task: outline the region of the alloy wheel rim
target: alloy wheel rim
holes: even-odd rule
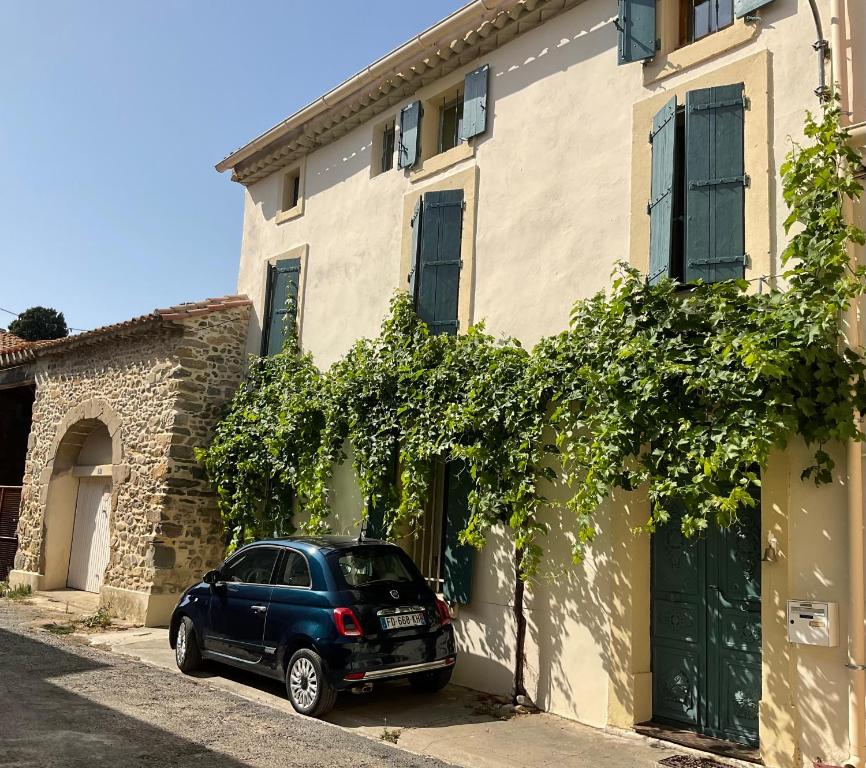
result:
[[[294,664],[291,670],[289,684],[292,699],[300,706],[305,709],[309,708],[316,699],[318,691],[318,679],[315,668],[308,658],[300,658]]]
[[[177,659],[180,663],[184,660],[186,651],[186,630],[182,627],[177,639],[176,652]]]

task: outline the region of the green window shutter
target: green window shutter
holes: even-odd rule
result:
[[[420,101],[415,101],[403,108],[400,114],[400,140],[398,160],[398,168],[412,168],[416,163],[420,153],[420,126],[422,110]]]
[[[619,7],[616,25],[619,32],[618,41],[618,65],[654,58],[656,50],[656,0],[619,0]]]
[[[288,334],[294,331],[296,320],[297,305],[300,271],[300,258],[277,261],[277,263],[268,267],[268,281],[264,321],[263,326],[262,355],[269,356],[281,352]]]
[[[748,181],[744,171],[743,146],[744,100],[743,83],[688,92],[686,97],[685,182],[686,213],[685,236],[685,282],[703,279],[706,283],[744,277],[745,256],[744,247],[744,189]]]
[[[462,461],[452,461],[446,465],[446,514],[443,562],[443,592],[446,600],[467,605],[470,601],[473,562],[475,551],[473,546],[459,543],[459,535],[467,526],[470,518],[469,495],[474,486],[474,482],[468,469]]]
[[[467,74],[464,81],[463,118],[460,140],[466,140],[486,131],[487,96],[489,65],[485,65]]]
[[[760,8],[769,4],[773,0],[734,0],[734,13],[736,18],[740,18],[754,12]]]
[[[463,190],[446,190],[437,192],[429,192],[424,196],[421,208],[423,223],[420,233],[419,262],[420,268],[417,280],[416,310],[420,318],[426,322],[433,333],[456,333],[458,326],[458,305],[459,281],[461,266],[461,245],[463,206]]]
[[[647,208],[650,218],[650,255],[647,279],[652,284],[664,278],[674,276],[672,262],[674,227],[673,205],[677,148],[676,143],[677,136],[676,127],[677,100],[674,95],[654,117],[650,139],[652,147],[652,167],[651,198]]]
[[[366,521],[365,534],[365,538],[385,540],[385,522],[384,518],[385,510],[385,502],[381,498],[377,503],[369,508]]]
[[[410,271],[408,277],[409,293],[417,308],[417,293],[420,270],[420,248],[422,224],[423,194],[416,202],[411,223],[412,231],[410,262]]]

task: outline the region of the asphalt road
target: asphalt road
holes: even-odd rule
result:
[[[0,768],[248,768],[393,766],[397,768],[445,768],[445,762],[415,756],[388,745],[351,734],[328,724],[278,711],[144,664],[33,628],[31,623],[47,614],[0,599]]]

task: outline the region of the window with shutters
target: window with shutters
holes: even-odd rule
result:
[[[394,158],[396,146],[396,121],[392,118],[374,127],[373,134],[371,156],[371,178],[389,170],[394,167]]]
[[[276,263],[268,265],[265,302],[263,321],[262,346],[261,355],[266,356],[274,355],[282,351],[286,342],[297,330],[297,316],[301,262],[301,258],[290,258],[276,261]]]
[[[747,105],[743,83],[689,91],[682,106],[674,96],[655,115],[649,136],[652,149],[652,179],[647,211],[650,218],[650,246],[648,279],[652,284],[667,276],[687,284],[700,280],[708,283],[743,277],[746,265],[744,208],[745,190],[749,180],[744,168],[744,116]]]
[[[734,0],[680,0],[681,40],[682,44],[693,42],[730,26],[734,21]]]
[[[439,110],[439,121],[438,152],[444,152],[456,146],[461,141],[463,106],[462,92],[458,92],[453,100],[443,103]]]

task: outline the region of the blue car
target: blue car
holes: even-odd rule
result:
[[[457,657],[449,607],[429,587],[411,559],[395,544],[337,536],[267,539],[243,547],[183,594],[172,615],[169,638],[179,669],[189,674],[205,659],[221,662],[285,681],[288,697],[297,712],[317,718],[332,708],[340,690],[369,691],[376,680],[406,678],[418,690],[435,693],[448,683]]]

